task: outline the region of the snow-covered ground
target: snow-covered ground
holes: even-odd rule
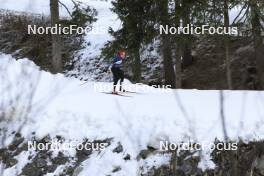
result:
[[[205,142],[205,141],[212,142],[216,138],[223,139],[220,111],[219,91],[180,90],[163,92],[159,89],[155,89],[142,85],[138,87],[140,94],[129,94],[133,97],[124,97],[104,94],[95,89],[95,86],[109,86],[110,89],[112,84],[106,83],[89,82],[85,84],[77,79],[67,78],[60,74],[54,75],[47,72],[41,71],[30,61],[26,59],[16,61],[9,55],[0,54],[0,67],[1,103],[3,102],[0,112],[13,113],[12,125],[9,126],[10,133],[17,128],[24,119],[23,118],[27,117],[27,120],[21,131],[23,136],[30,140],[34,131],[37,138],[42,138],[49,134],[52,138],[58,135],[62,136],[68,140],[74,140],[81,141],[86,138],[93,140],[98,139],[114,138],[114,143],[121,142],[127,153],[131,154],[131,160],[126,162],[122,161],[123,154],[113,154],[109,148],[102,154],[93,154],[90,159],[83,162],[84,167],[83,176],[88,169],[94,175],[103,175],[111,172],[113,166],[118,165],[122,166],[122,170],[115,175],[136,175],[141,162],[136,161],[136,157],[141,150],[146,149],[148,145],[158,147],[161,141],[179,142],[191,140]],[[247,141],[255,139],[263,139],[264,135],[264,130],[261,126],[264,124],[263,118],[264,114],[264,93],[251,91],[224,91],[225,101],[224,111],[226,119],[227,131],[230,138],[236,140],[240,137]],[[27,107],[27,105],[33,105],[28,116],[22,116],[21,115]],[[154,158],[161,163],[168,162],[168,156]],[[10,102],[17,102],[12,104],[15,106],[15,110],[10,108]],[[12,174],[11,170],[17,167],[13,167],[5,171]],[[11,138],[7,138],[6,145],[11,142]],[[126,87],[132,86],[127,80]],[[28,100],[31,95],[33,99],[31,103]],[[211,164],[208,160],[201,164]],[[35,90],[35,95],[31,94],[31,90]],[[74,153],[69,152],[69,155],[74,155]]]

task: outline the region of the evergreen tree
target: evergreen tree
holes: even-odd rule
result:
[[[172,59],[172,53],[171,40],[171,36],[167,34],[164,33],[160,35],[161,45],[161,49],[163,61],[164,70],[164,74],[165,84],[168,85],[173,86],[171,87],[175,88],[175,78],[174,65]],[[159,25],[164,25],[162,26],[170,25],[170,18],[168,4],[168,0],[162,0],[164,1],[156,0],[155,3],[157,12],[157,21]]]
[[[264,66],[263,51],[264,49],[262,32],[264,31],[263,25],[264,21],[263,10],[264,12],[264,2],[261,0],[248,0],[240,1],[234,0],[234,2],[238,4],[242,7],[239,13],[235,19],[233,23],[237,25],[243,25],[247,27],[251,27],[251,34],[253,41],[255,53],[254,57],[255,59],[255,63],[257,71],[258,87],[260,89],[264,89]]]
[[[114,49],[115,50],[119,48],[122,49],[123,48],[127,49],[132,59],[133,73],[133,78],[136,82],[141,80],[141,62],[140,53],[141,45],[145,38],[146,31],[145,26],[147,26],[146,16],[150,15],[149,14],[151,0],[118,0],[113,2],[113,10],[118,16],[122,22],[122,28],[114,33],[110,28],[110,33],[115,37],[115,41],[112,42],[108,45],[111,52],[109,53],[114,53]]]
[[[119,17],[122,22],[122,28],[115,32],[110,29],[110,33],[114,36],[115,40],[109,43],[104,51],[110,52],[111,56],[118,49],[127,48],[133,59],[133,66],[134,80],[139,81],[141,76],[140,49],[145,45],[156,39],[160,40],[160,51],[164,66],[164,76],[165,84],[178,88],[182,88],[182,68],[186,69],[188,65],[192,64],[192,50],[197,35],[178,35],[160,34],[158,25],[167,26],[184,27],[191,24],[195,26],[200,26],[206,24],[216,27],[222,26],[226,27],[251,24],[252,28],[252,34],[254,43],[256,63],[257,63],[258,77],[261,87],[264,87],[264,62],[262,58],[263,40],[261,33],[263,29],[262,23],[264,19],[263,9],[264,7],[263,2],[259,0],[246,0],[242,1],[236,0],[226,0],[222,1],[208,0],[134,0],[117,0],[113,2],[114,7],[113,10]],[[223,43],[225,50],[226,81],[228,89],[233,89],[232,72],[230,53],[231,40],[229,35],[221,36]],[[242,7],[241,11],[233,24],[230,24],[229,17],[229,11],[236,6]],[[211,37],[218,37],[217,35]]]
[[[259,83],[259,87],[260,89],[264,89],[264,67],[263,48],[264,50],[263,43],[263,38],[261,34],[262,32],[263,27],[261,23],[261,16],[262,16],[260,8],[263,7],[263,1],[253,0],[249,0],[250,11],[251,19],[250,18],[252,28],[252,32],[254,44],[255,54],[256,63],[258,79]],[[264,22],[263,20],[262,23]]]

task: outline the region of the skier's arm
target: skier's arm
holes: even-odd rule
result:
[[[117,64],[118,65],[122,63],[122,60],[120,60],[116,58],[113,59],[113,64]]]
[[[122,60],[122,59],[116,57],[115,59],[114,57],[113,64],[116,65],[121,65],[123,61]]]
[[[113,65],[112,63],[108,68],[108,72],[111,72],[111,69]]]
[[[114,65],[118,65],[122,64],[122,60],[116,59],[118,58],[113,58],[112,64],[109,66],[108,70],[111,71],[111,69]]]
[[[111,71],[111,69],[115,63],[116,62],[116,58],[113,58],[112,60],[112,64],[109,65],[108,70],[110,73]]]
[[[115,62],[114,64],[120,65],[122,62],[122,60]]]

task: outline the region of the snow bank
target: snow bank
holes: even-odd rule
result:
[[[129,94],[133,97],[125,97],[109,95],[95,91],[94,86],[100,84],[109,86],[109,83],[101,83],[89,82],[85,84],[77,79],[67,78],[60,74],[54,75],[47,72],[41,71],[30,61],[25,59],[16,61],[9,55],[0,54],[0,68],[1,102],[6,102],[13,97],[8,95],[22,96],[19,100],[19,106],[22,110],[32,104],[30,114],[22,117],[27,119],[22,129],[22,135],[28,139],[32,138],[32,131],[38,138],[42,138],[49,134],[52,138],[58,135],[65,137],[68,140],[77,140],[82,141],[85,137],[92,140],[109,138],[113,137],[115,143],[120,141],[127,152],[131,154],[132,161],[121,163],[121,155],[111,153],[110,149],[101,156],[93,155],[91,159],[82,163],[89,168],[93,168],[95,175],[101,175],[111,172],[110,167],[100,167],[114,160],[113,165],[121,165],[123,169],[119,174],[130,175],[134,175],[139,166],[135,158],[141,150],[146,149],[147,145],[158,146],[161,140],[167,140],[171,142],[179,142],[192,140],[205,142],[204,141],[212,142],[216,138],[223,139],[220,114],[219,91],[181,90],[169,92],[162,92],[157,89],[151,88],[149,92],[144,92],[140,94]],[[263,139],[264,135],[263,122],[264,110],[263,106],[264,98],[264,92],[246,91],[224,91],[225,99],[225,114],[228,134],[230,138],[236,140],[240,137],[248,141],[255,139]],[[25,119],[21,119],[21,114],[18,113],[15,120],[9,128],[11,133]],[[30,104],[27,96],[31,90],[36,90]],[[0,109],[0,111],[6,111],[7,106]],[[7,145],[11,140],[6,140]],[[8,89],[2,89],[6,87],[7,85]]]

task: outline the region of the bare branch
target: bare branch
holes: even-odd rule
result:
[[[264,22],[264,15],[261,13],[259,13],[259,15],[262,21]],[[262,22],[261,25],[261,27],[264,31],[264,24]]]
[[[243,7],[242,7],[240,11],[234,20],[233,19],[232,25],[235,24],[236,20],[239,18],[242,13],[244,9],[248,8],[247,3],[245,3]],[[246,9],[246,11],[247,11],[247,10]],[[243,16],[244,16],[244,15],[243,14]]]
[[[58,1],[59,3],[60,4],[64,7],[70,16],[72,17],[72,14],[71,13],[65,4],[60,1]]]
[[[220,111],[222,126],[224,137],[225,141],[229,140],[228,139],[228,136],[226,126],[225,116],[224,107],[224,95],[223,90],[220,90]]]
[[[74,5],[77,10],[78,8],[78,4],[73,0],[71,0]]]

